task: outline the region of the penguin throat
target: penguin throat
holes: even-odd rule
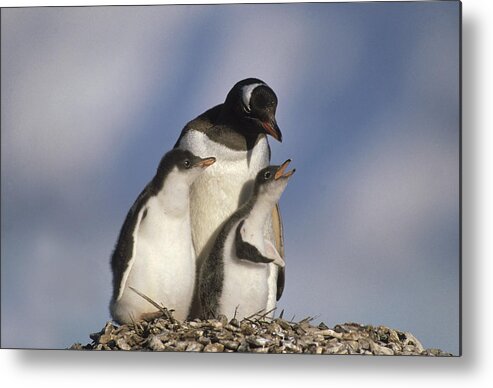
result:
[[[227,144],[230,148],[237,149],[244,149],[249,150],[253,148],[258,142],[262,138],[262,134],[265,134],[265,130],[262,126],[259,120],[246,116],[244,112],[237,112],[231,107],[225,104],[225,106],[218,120],[218,122],[231,131],[230,135],[225,134],[223,129],[220,141],[230,143],[232,139],[235,139],[234,144]]]
[[[256,198],[256,199],[249,214],[249,225],[260,228],[262,230],[275,205],[277,201],[269,196],[260,196]]]
[[[244,135],[245,137],[246,146],[247,150],[249,150],[253,149],[256,144],[257,144],[261,137],[261,133],[259,132],[255,132],[257,133],[248,133]]]
[[[238,124],[238,127],[241,128],[242,134],[247,138],[257,139],[260,134],[265,133],[265,130],[260,121],[257,119],[249,117],[242,117]]]
[[[211,140],[216,143],[226,146],[226,147],[235,151],[248,151],[253,149],[265,135],[257,131],[252,132],[241,126],[241,132],[238,128],[238,124],[234,125],[223,124],[225,125],[217,126],[205,132],[206,136]]]
[[[174,216],[183,216],[189,212],[189,196],[190,184],[178,173],[171,173],[165,181],[160,191],[155,195],[160,203],[163,210],[166,214]]]

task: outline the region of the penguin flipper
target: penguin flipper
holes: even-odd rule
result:
[[[117,301],[122,297],[128,277],[130,273],[134,262],[137,240],[137,231],[143,218],[145,217],[147,211],[144,206],[150,195],[150,191],[149,186],[146,186],[137,199],[128,213],[124,223],[120,232],[119,238],[111,259],[111,266],[113,274],[113,300]]]
[[[250,261],[256,263],[272,263],[276,259],[266,257],[253,245],[243,240],[242,233],[242,228],[244,223],[243,219],[239,224],[236,229],[235,238],[236,256],[240,259]]]
[[[273,209],[272,214],[272,222],[275,240],[275,246],[277,251],[283,259],[285,257],[284,246],[283,227],[279,204],[277,202]]]
[[[283,259],[278,252],[274,245],[269,240],[265,239],[264,238],[264,242],[266,253],[265,251],[265,256],[273,260],[273,264],[275,264],[281,268],[284,268],[285,264],[284,260]]]
[[[128,262],[126,267],[122,274],[119,292],[116,300],[119,300],[123,295],[124,289],[125,291],[127,281],[135,261],[136,248],[137,244],[137,237],[138,233],[137,232],[140,226],[142,220],[148,209],[143,209],[143,211],[140,211],[137,217],[137,220],[132,238],[133,242],[132,247],[132,254],[128,259],[127,257]]]
[[[284,260],[285,258],[284,243],[283,230],[283,226],[280,211],[279,204],[276,204],[272,212],[272,222],[275,241],[275,245],[276,249],[280,256]],[[279,300],[281,297],[284,289],[285,281],[285,267],[278,268],[277,287],[277,291],[276,300]]]

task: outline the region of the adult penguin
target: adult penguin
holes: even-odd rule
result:
[[[276,121],[275,115],[278,101],[275,93],[264,81],[254,78],[249,78],[236,83],[229,92],[224,102],[208,110],[185,125],[174,148],[186,149],[200,157],[213,155],[217,161],[198,178],[191,187],[190,200],[191,221],[193,242],[197,253],[197,272],[209,253],[221,226],[252,194],[254,180],[258,172],[270,164],[270,149],[267,138],[267,134],[281,142],[282,135]],[[284,258],[283,232],[279,207],[275,206],[271,216],[267,221],[265,237],[273,243],[280,255]],[[276,290],[272,299],[268,301],[268,307],[273,308],[281,296],[284,288],[284,270],[270,264],[275,267],[269,280],[269,285]],[[195,297],[190,318],[198,317],[198,303]]]

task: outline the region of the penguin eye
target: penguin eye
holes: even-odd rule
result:
[[[264,179],[267,180],[271,178],[271,173],[270,171],[266,171],[264,174]]]
[[[186,169],[187,167],[187,169],[191,167],[191,163],[188,159],[184,161],[184,165]]]

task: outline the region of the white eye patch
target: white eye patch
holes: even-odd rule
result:
[[[254,89],[259,86],[262,85],[266,85],[262,83],[253,83],[255,84],[250,84],[242,87],[242,98],[243,104],[247,112],[250,112],[251,108],[250,107],[250,103],[251,95]]]

